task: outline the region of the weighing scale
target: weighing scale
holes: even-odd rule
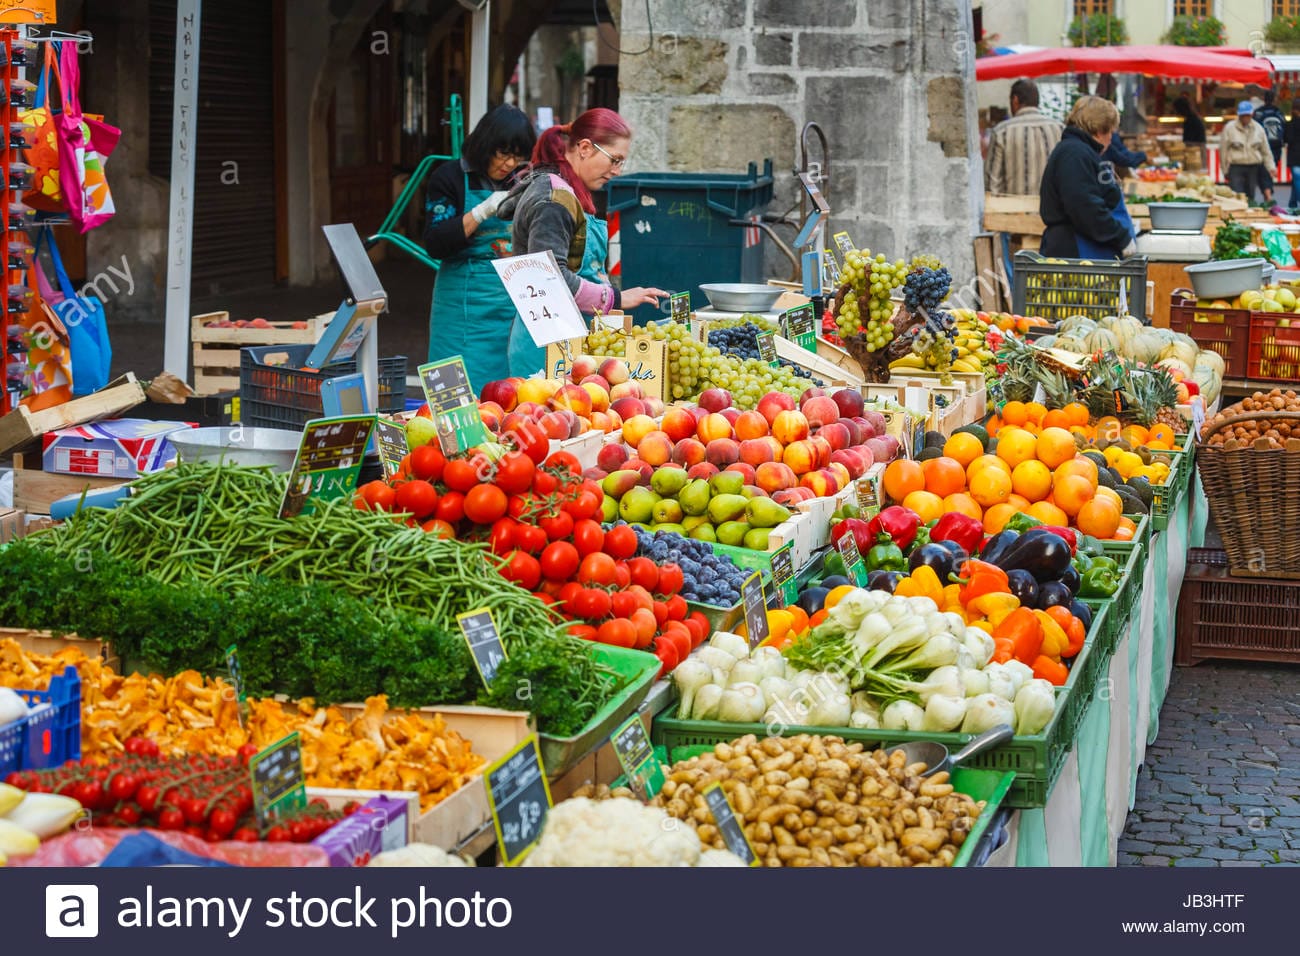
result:
[[[1199,230],[1151,230],[1138,236],[1135,241],[1137,253],[1147,256],[1149,261],[1164,261],[1190,263],[1209,261],[1211,253],[1211,238]]]

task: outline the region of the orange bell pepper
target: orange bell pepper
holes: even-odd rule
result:
[[[993,635],[996,642],[1000,638],[1010,639],[1014,648],[1012,656],[1030,666],[1040,656],[1044,638],[1043,628],[1041,622],[1032,610],[1022,607],[1011,612],[995,629]]]
[[[1009,585],[1007,575],[1005,571],[993,564],[975,559],[969,559],[961,566],[959,583],[963,585],[960,595],[960,602],[965,605],[984,594],[1009,592]]]
[[[999,663],[1005,663],[1013,659],[1015,647],[1013,641],[1009,638],[994,638],[994,652],[992,656],[991,661]]]
[[[1066,651],[1069,643],[1066,632],[1057,621],[1043,610],[1034,610],[1035,614],[1043,628],[1044,637],[1040,651],[1043,656],[1059,661]]]
[[[1032,663],[1033,677],[1044,679],[1056,686],[1062,686],[1068,681],[1069,671],[1065,665],[1040,654]]]
[[[1067,648],[1060,656],[1067,659],[1076,656],[1081,651],[1086,638],[1086,631],[1081,620],[1072,614],[1067,608],[1058,605],[1047,609],[1046,613],[1063,629],[1067,637],[1068,643]]]

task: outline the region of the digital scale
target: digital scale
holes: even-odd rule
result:
[[[1191,263],[1209,261],[1211,253],[1211,238],[1199,230],[1153,230],[1141,234],[1135,239],[1136,253],[1146,256],[1149,261],[1163,261]]]

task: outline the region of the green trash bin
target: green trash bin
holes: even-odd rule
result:
[[[611,241],[611,273],[616,283],[625,286],[652,286],[675,292],[689,290],[694,309],[709,305],[699,286],[710,283],[763,282],[764,238],[762,230],[729,224],[732,220],[758,218],[773,196],[772,159],[767,158],[760,175],[756,163],[750,163],[746,174],[653,172],[618,176],[607,183],[607,211]],[[638,325],[669,314],[666,299],[658,310],[645,304],[632,312]]]

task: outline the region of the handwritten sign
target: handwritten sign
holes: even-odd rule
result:
[[[731,852],[751,867],[759,865],[759,859],[743,829],[720,783],[712,783],[701,794],[714,818],[714,822],[728,849]]]
[[[1201,435],[1205,422],[1205,413],[1204,400],[1198,396],[1194,396],[1191,403],[1192,411],[1192,429],[1194,442],[1199,443],[1201,440]]]
[[[375,437],[381,462],[386,475],[391,476],[400,469],[401,461],[410,451],[405,429],[401,424],[378,417],[375,429]]]
[[[816,331],[815,312],[813,303],[809,302],[783,312],[781,319],[781,324],[785,337],[794,342],[807,351],[816,351]]]
[[[40,24],[47,25],[56,23],[56,0],[0,0],[0,23],[9,24]]]
[[[507,866],[518,865],[538,841],[546,814],[553,805],[538,747],[538,738],[534,733],[488,768],[485,775],[490,809],[497,835],[501,858]]]
[[[773,554],[771,561],[775,596],[778,606],[784,608],[797,601],[799,588],[795,579],[795,572],[792,555],[793,542],[784,546]]]
[[[489,607],[475,610],[457,615],[457,621],[485,686],[490,686],[501,663],[507,656]]]
[[[419,366],[418,373],[429,407],[436,419],[439,443],[445,455],[450,455],[464,451],[490,440],[490,436],[479,414],[476,398],[461,357],[455,357]]]
[[[742,583],[741,594],[750,647],[758,647],[770,634],[766,611],[766,598],[760,572],[755,571]]]
[[[868,575],[853,533],[845,533],[837,543],[837,548],[843,560],[847,576],[859,587],[866,587]]]
[[[306,806],[305,780],[299,734],[295,731],[265,749],[250,759],[249,765],[255,812],[260,823],[264,826],[283,815]]]
[[[756,340],[761,360],[773,367],[777,367],[778,363],[774,337],[774,333],[770,332],[765,332],[757,335]]]
[[[690,290],[673,294],[670,298],[670,313],[672,321],[684,324],[689,332],[690,328]]]
[[[855,251],[857,247],[850,237],[847,231],[843,231],[834,234],[832,238],[836,247],[840,252],[842,256],[846,256],[850,252]]]
[[[663,766],[656,756],[644,726],[639,716],[635,714],[615,731],[611,738],[615,753],[627,779],[629,787],[643,800],[648,800],[658,793],[666,778]]]
[[[356,488],[360,471],[376,420],[375,415],[363,415],[316,419],[306,423],[279,513],[281,519],[311,513],[315,501],[326,501],[351,497]]]
[[[565,339],[580,337],[586,335],[586,326],[581,313],[561,273],[553,253],[548,249],[544,254],[533,254],[497,259],[492,262],[535,345],[541,347]]]
[[[860,515],[865,519],[875,516],[880,510],[879,493],[876,479],[865,475],[856,481],[856,493]]]

